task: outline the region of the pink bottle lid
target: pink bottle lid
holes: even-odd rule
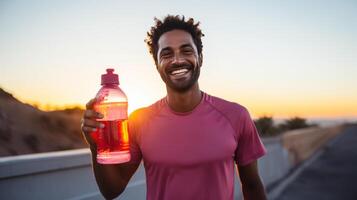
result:
[[[101,79],[101,85],[112,84],[114,84],[119,85],[119,81],[118,74],[113,73],[115,69],[109,68],[105,70],[108,72],[106,74],[102,74]]]

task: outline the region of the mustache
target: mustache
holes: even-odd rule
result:
[[[188,63],[176,63],[172,64],[168,67],[166,71],[170,72],[176,70],[176,69],[180,69],[184,68],[187,69],[191,69],[193,68],[192,64]]]

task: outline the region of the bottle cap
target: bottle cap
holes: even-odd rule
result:
[[[115,84],[119,85],[119,81],[118,74],[113,73],[115,69],[109,68],[105,70],[108,72],[106,74],[102,74],[101,79],[101,85],[111,84]]]

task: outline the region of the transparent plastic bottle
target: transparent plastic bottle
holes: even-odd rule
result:
[[[101,87],[96,96],[97,101],[94,105],[94,110],[104,115],[103,119],[96,119],[106,126],[103,128],[99,128],[91,134],[97,145],[97,162],[103,164],[112,164],[128,162],[130,160],[129,139],[127,121],[128,117],[127,113],[128,105],[128,101],[126,95],[119,87],[119,80],[118,75],[113,73],[115,69],[106,69],[107,73],[101,76]]]

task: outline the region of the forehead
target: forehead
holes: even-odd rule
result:
[[[190,44],[194,47],[195,47],[191,34],[185,31],[181,30],[172,30],[162,34],[158,41],[158,48],[161,49],[168,47],[175,48],[179,48],[181,45],[186,44]]]

